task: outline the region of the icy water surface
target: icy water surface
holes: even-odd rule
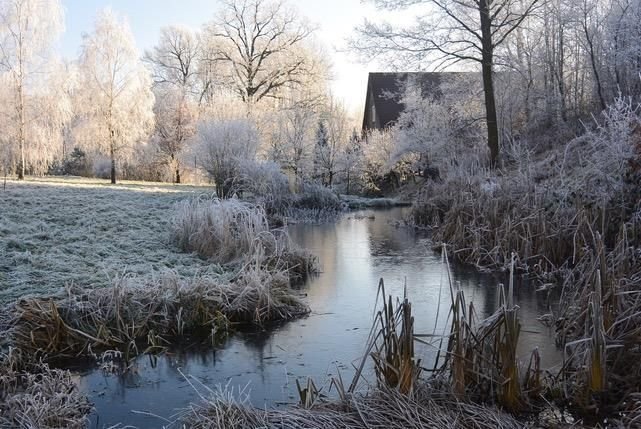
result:
[[[446,283],[440,280],[444,274],[440,256],[431,250],[432,242],[411,230],[393,226],[394,221],[401,218],[404,209],[351,213],[337,223],[324,225],[299,225],[288,228],[292,239],[301,246],[309,249],[320,258],[322,274],[310,280],[303,288],[312,311],[309,317],[291,322],[266,332],[236,334],[217,350],[192,348],[173,351],[155,361],[146,356],[138,358],[134,370],[122,376],[105,374],[99,369],[80,375],[80,387],[88,393],[97,410],[92,417],[92,427],[102,428],[121,423],[141,428],[160,427],[167,421],[144,414],[150,413],[167,419],[199,398],[197,390],[206,393],[206,386],[213,389],[219,384],[248,391],[255,406],[275,406],[297,400],[295,379],[304,383],[309,375],[327,390],[327,380],[339,372],[347,384],[353,373],[352,365],[362,356],[371,324],[379,278],[384,278],[387,292],[401,297],[405,284],[412,303],[416,333],[434,333],[436,316],[440,312],[436,332],[441,333],[445,325],[450,295]],[[549,330],[535,319],[548,311],[546,297],[534,292],[534,286],[522,283],[515,288],[522,324],[520,355],[525,361],[533,348],[539,347],[544,368],[554,365],[561,360]],[[473,270],[453,266],[453,276],[465,292],[467,301],[473,301],[480,316],[488,316],[497,305],[498,283],[508,281],[504,275],[481,275]],[[419,351],[425,364],[434,361],[434,350],[425,348]]]

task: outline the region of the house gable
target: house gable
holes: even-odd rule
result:
[[[365,133],[369,130],[381,130],[393,126],[398,119],[404,108],[402,100],[405,84],[410,80],[419,85],[424,96],[433,95],[438,95],[438,89],[444,77],[458,75],[462,73],[420,72],[407,73],[369,72],[364,114],[363,115],[362,132]]]

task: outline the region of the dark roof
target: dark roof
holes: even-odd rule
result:
[[[374,102],[377,119],[378,128],[385,128],[393,125],[398,119],[403,109],[402,99],[404,86],[408,78],[420,85],[424,96],[437,92],[440,84],[445,76],[450,76],[459,75],[462,73],[424,72],[404,72],[400,73],[384,72],[373,72],[369,74],[364,115],[363,118],[363,130],[373,127],[368,119],[368,113],[371,109],[371,102]]]

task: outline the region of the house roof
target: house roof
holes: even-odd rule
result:
[[[398,73],[390,72],[373,72],[369,74],[364,115],[362,127],[364,131],[368,128],[368,113],[372,109],[371,103],[374,103],[379,128],[385,128],[393,125],[398,119],[404,107],[401,101],[405,84],[410,78],[420,85],[424,96],[437,91],[444,77],[459,75],[462,73],[448,72],[402,72]]]

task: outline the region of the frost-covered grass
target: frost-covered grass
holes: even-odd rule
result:
[[[70,372],[51,368],[45,364],[37,363],[26,370],[19,369],[18,361],[22,360],[14,349],[7,354],[0,353],[0,427],[5,428],[34,429],[64,428],[75,429],[87,428],[88,424],[87,416],[91,410],[91,405],[87,398],[80,393],[76,381]]]
[[[246,392],[236,395],[228,389],[222,388],[201,394],[203,399],[200,404],[192,404],[169,428],[189,427],[194,429],[229,428],[249,429],[254,428],[322,429],[343,429],[388,428],[401,429],[448,428],[507,429],[524,427],[514,417],[493,407],[459,401],[432,391],[427,386],[413,396],[404,395],[396,390],[374,387],[366,394],[355,394],[339,402],[314,404],[311,408],[293,407],[274,409],[261,409],[250,407]]]
[[[195,252],[215,263],[235,268],[239,264],[244,265],[251,262],[268,271],[282,271],[288,274],[291,283],[302,281],[310,274],[316,271],[316,258],[293,244],[285,230],[280,229],[270,230],[267,214],[263,206],[235,199],[220,200],[216,198],[199,198],[188,200],[177,204],[175,216],[172,223],[171,235],[176,245],[187,252]]]
[[[185,278],[217,272],[221,268],[193,254],[181,252],[170,240],[170,224],[177,202],[200,194],[211,193],[211,188],[138,182],[124,182],[117,186],[109,185],[107,180],[52,177],[41,179],[30,179],[24,182],[8,181],[5,189],[0,185],[0,302],[5,302],[29,294],[51,294],[70,284],[80,287],[94,288],[112,285],[112,279],[125,273],[152,279],[159,272],[169,269]]]

